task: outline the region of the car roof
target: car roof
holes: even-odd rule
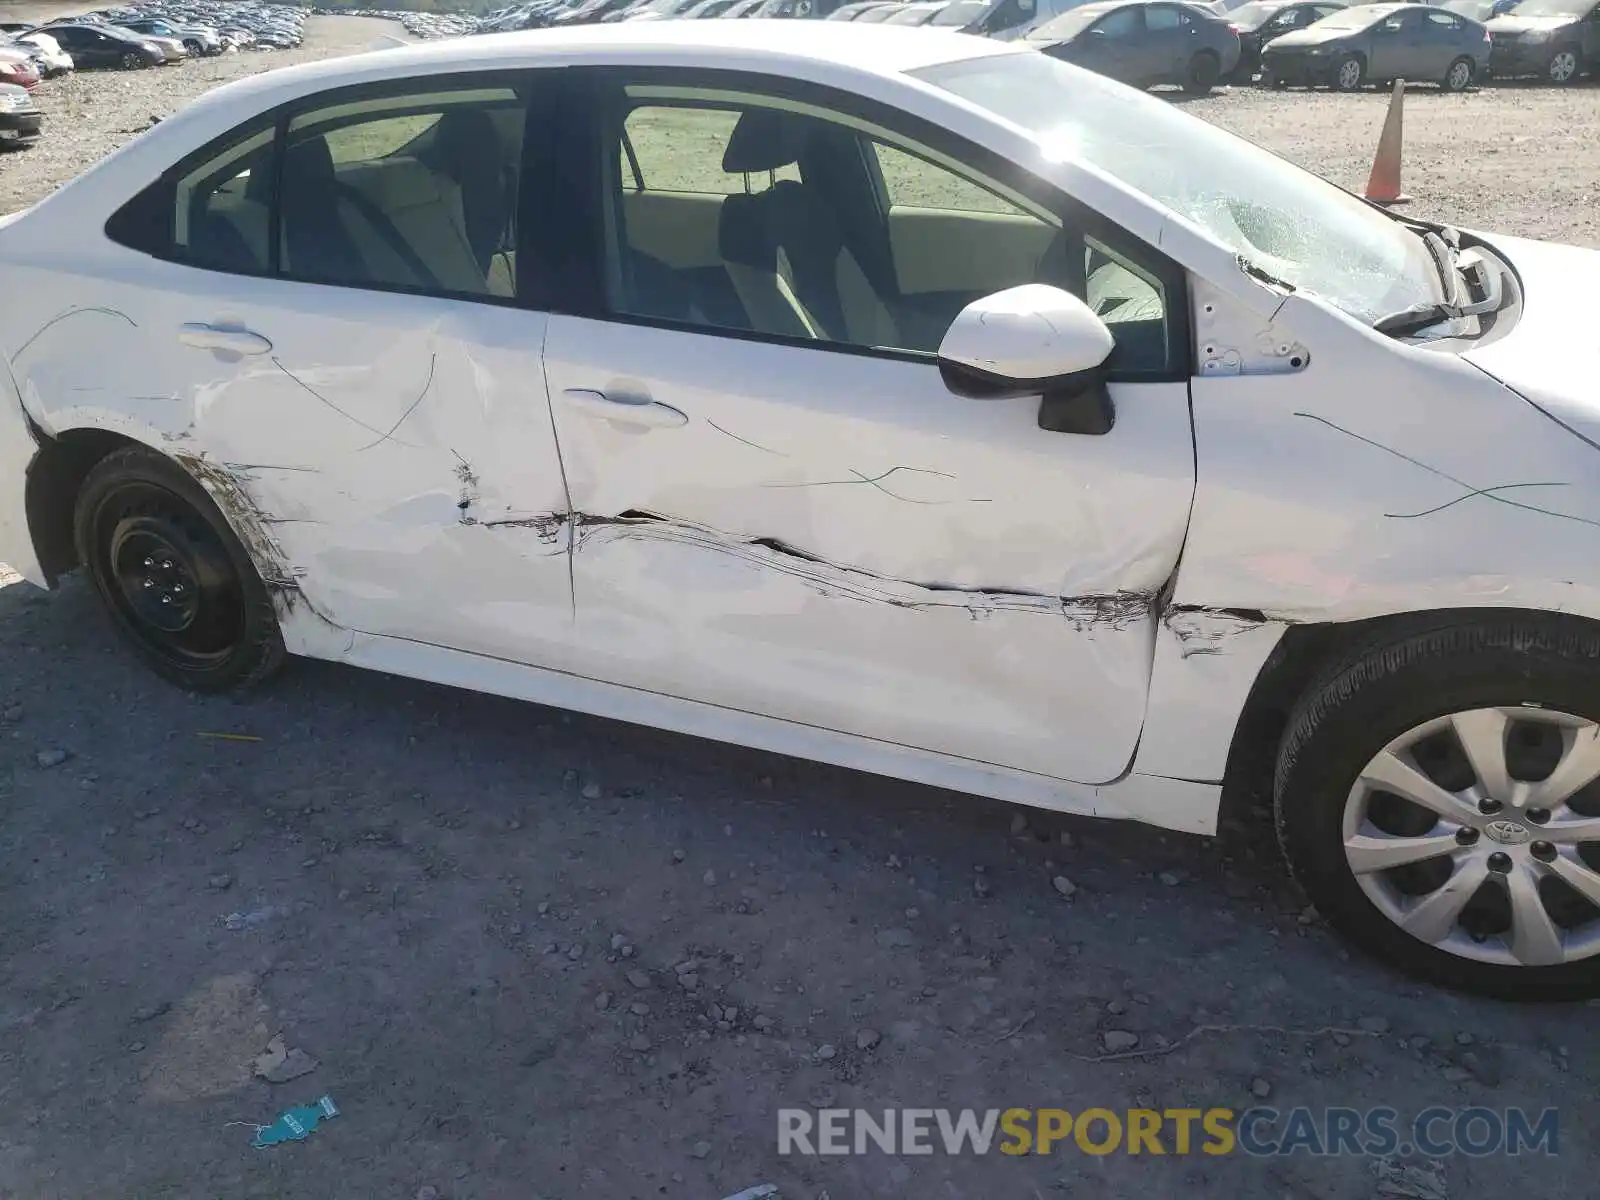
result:
[[[505,69],[545,62],[567,65],[685,65],[784,74],[786,65],[830,69],[845,78],[851,75],[893,76],[936,64],[1027,51],[1021,45],[928,27],[857,25],[847,22],[752,19],[722,22],[673,21],[612,23],[492,34],[419,43],[271,70],[218,88],[188,106],[189,113],[219,105],[235,106],[254,96],[264,103],[343,83],[416,74]]]

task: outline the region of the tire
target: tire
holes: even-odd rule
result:
[[[183,43],[186,50],[191,57],[201,57],[204,51],[204,45],[197,39],[187,39]]]
[[[1409,975],[1445,987],[1498,998],[1534,1001],[1571,1000],[1599,995],[1600,907],[1544,878],[1577,879],[1589,896],[1600,895],[1600,844],[1565,823],[1600,815],[1600,782],[1573,790],[1570,808],[1534,794],[1525,810],[1516,807],[1518,780],[1552,779],[1553,768],[1600,730],[1600,631],[1580,618],[1507,613],[1435,620],[1360,643],[1322,672],[1292,710],[1278,757],[1275,782],[1276,828],[1290,867],[1320,913],[1355,946]],[[1381,776],[1450,813],[1448,820],[1372,781]],[[1505,764],[1502,771],[1474,767],[1463,746],[1476,745],[1480,762]],[[1401,846],[1416,857],[1407,865],[1382,867]],[[1350,855],[1369,858],[1359,875]],[[1400,921],[1430,924],[1411,933]]]
[[[1335,89],[1344,92],[1354,92],[1362,86],[1365,78],[1366,64],[1360,56],[1351,54],[1342,57],[1335,66],[1332,78]]]
[[[74,534],[79,559],[123,639],[158,675],[189,691],[213,693],[245,688],[267,678],[282,665],[285,649],[271,599],[248,555],[203,487],[171,460],[144,447],[130,447],[108,455],[90,471],[79,491],[74,514]]]
[[[130,51],[121,56],[120,62],[123,68],[129,70],[144,69],[148,64],[146,58],[138,53]]]
[[[1579,78],[1582,66],[1580,52],[1574,47],[1569,46],[1556,49],[1547,63],[1545,73],[1546,80],[1557,86],[1568,86]]]
[[[1218,84],[1221,74],[1220,59],[1213,51],[1203,50],[1196,53],[1189,62],[1183,84],[1183,90],[1190,95],[1203,96],[1209,94]]]
[[[1462,56],[1453,61],[1441,81],[1441,89],[1447,92],[1460,92],[1465,90],[1472,84],[1475,74],[1475,66],[1472,59]]]

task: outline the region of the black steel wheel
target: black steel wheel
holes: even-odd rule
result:
[[[75,528],[79,557],[120,633],[144,661],[165,678],[193,691],[216,692],[250,684],[273,672],[285,654],[272,602],[247,554],[203,489],[173,462],[139,446],[109,455],[89,473],[77,501]]]

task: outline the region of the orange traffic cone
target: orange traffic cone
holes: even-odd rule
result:
[[[1408,203],[1412,199],[1401,191],[1401,167],[1402,155],[1404,79],[1395,79],[1392,95],[1365,193],[1366,198],[1378,204],[1386,206]]]

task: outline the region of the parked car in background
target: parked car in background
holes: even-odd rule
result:
[[[189,24],[177,24],[157,18],[137,18],[121,23],[121,27],[142,35],[171,39],[182,45],[189,55],[197,57],[222,53],[223,47],[221,37],[215,29]]]
[[[1138,87],[1177,83],[1192,94],[1206,94],[1237,66],[1241,39],[1228,22],[1195,5],[1154,0],[1099,0],[1076,8],[1028,32],[1027,42],[1048,55]]]
[[[1470,85],[1489,64],[1490,36],[1486,26],[1447,9],[1418,4],[1374,4],[1349,7],[1306,28],[1272,40],[1262,52],[1262,83],[1279,86],[1329,84],[1341,91],[1353,91],[1369,83],[1384,85],[1399,77],[1411,81],[1435,80],[1444,90],[1459,91]]]
[[[1487,25],[1492,42],[1489,67],[1492,75],[1506,77],[1525,76],[1541,78],[1553,84],[1566,86],[1590,71],[1600,70],[1600,5],[1593,0],[1522,0],[1512,11],[1494,18]]]
[[[736,0],[733,4],[720,14],[720,19],[741,19],[753,16],[766,0]]]
[[[0,82],[0,146],[13,147],[29,144],[38,138],[41,132],[42,116],[28,91],[19,85]]]
[[[1345,8],[1345,0],[1251,0],[1227,12],[1227,19],[1239,34],[1241,50],[1239,62],[1229,77],[1239,82],[1250,82],[1259,68],[1262,48],[1276,38],[1310,25]]]
[[[45,78],[50,78],[72,71],[75,65],[73,59],[63,50],[58,41],[45,32],[37,31],[18,33],[14,39],[15,45],[21,48],[31,48],[31,56]]]
[[[30,91],[39,83],[41,76],[29,51],[10,45],[0,46],[0,84]]]
[[[818,19],[828,16],[838,7],[837,0],[766,0],[755,15],[765,18],[792,19]]]
[[[634,0],[584,0],[586,1],[556,14],[550,19],[551,27],[564,27],[594,23],[598,23],[609,13],[627,7]]]
[[[984,11],[961,27],[964,31],[1003,40],[1011,40],[1024,37],[1035,28],[1082,5],[1088,0],[986,0]]]
[[[162,53],[165,62],[169,63],[181,61],[189,57],[189,51],[181,39],[165,35],[139,32],[120,26],[111,26],[133,37],[141,38],[156,46]]]
[[[623,19],[630,22],[641,21],[656,21],[680,16],[700,1],[698,0],[651,0],[642,6],[628,11]]]
[[[898,7],[900,0],[853,0],[836,8],[826,19],[842,22],[853,22],[865,13],[877,8]]]
[[[1441,7],[1447,10],[1485,25],[1495,14],[1494,9],[1499,0],[1445,0]]]
[[[8,83],[15,88],[27,88],[30,92],[45,75],[45,69],[38,59],[38,52],[33,46],[19,45],[11,39],[10,35],[0,35],[0,83]]]
[[[134,69],[160,65],[167,60],[161,47],[152,40],[118,29],[90,24],[51,24],[45,31],[70,55],[78,68],[115,67]]]
[[[988,0],[950,0],[942,4],[939,11],[929,23],[931,27],[964,30],[978,20],[989,7]]]
[[[924,0],[919,2],[905,4],[886,18],[884,23],[894,25],[922,26],[930,23],[946,6],[945,0]]]
[[[874,24],[885,22],[893,15],[905,6],[901,0],[896,0],[892,3],[875,7],[859,14],[855,19],[855,23],[864,24]]]

